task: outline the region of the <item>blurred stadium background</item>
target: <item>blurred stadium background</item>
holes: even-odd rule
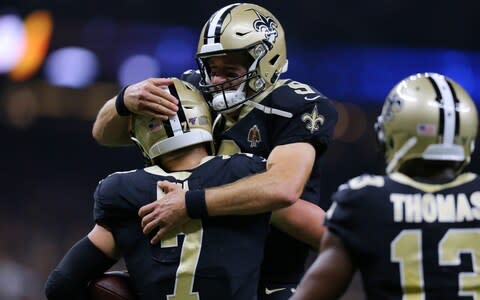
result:
[[[0,300],[24,300],[43,299],[43,284],[49,272],[72,243],[84,235],[92,226],[92,194],[98,181],[113,171],[133,169],[142,165],[140,154],[133,148],[107,148],[96,145],[91,136],[91,127],[97,111],[105,101],[115,95],[121,86],[153,76],[178,76],[183,70],[195,67],[194,57],[198,35],[206,19],[217,9],[231,2],[223,1],[172,1],[130,0],[108,1],[75,0],[53,1],[28,0],[14,1],[4,0],[0,5],[0,129],[2,137],[0,223]],[[345,180],[365,172],[383,172],[382,157],[377,153],[372,127],[385,96],[397,81],[415,72],[438,72],[452,77],[466,88],[479,104],[480,90],[477,84],[480,79],[479,1],[461,0],[373,0],[361,1],[347,0],[299,1],[250,1],[265,6],[279,18],[286,32],[290,70],[285,77],[309,83],[336,101],[340,117],[333,144],[327,153],[323,165],[323,193],[326,198]],[[343,299],[362,299],[358,281]],[[477,153],[469,170],[478,171],[480,165]]]

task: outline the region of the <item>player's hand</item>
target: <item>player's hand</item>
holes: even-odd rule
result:
[[[148,234],[158,228],[157,232],[150,241],[153,244],[157,244],[165,234],[175,229],[189,221],[185,204],[185,195],[186,191],[182,189],[179,185],[166,181],[159,181],[157,184],[166,194],[161,198],[140,208],[139,215],[142,219],[141,224],[144,234]]]
[[[169,116],[175,115],[178,109],[177,105],[178,101],[177,99],[165,90],[165,87],[173,83],[173,79],[163,78],[150,78],[127,87],[124,94],[124,101],[125,105],[132,113],[142,115],[163,119],[161,120],[167,120]]]

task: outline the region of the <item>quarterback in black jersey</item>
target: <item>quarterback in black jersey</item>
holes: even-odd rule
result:
[[[239,154],[219,156],[208,156],[208,151],[211,146],[211,119],[208,106],[200,92],[187,83],[175,79],[169,90],[182,101],[182,107],[176,116],[165,121],[150,117],[136,116],[132,118],[132,139],[136,142],[153,165],[147,168],[111,174],[99,183],[95,192],[94,220],[96,224],[93,230],[73,247],[50,275],[46,285],[47,299],[75,299],[84,289],[88,281],[106,270],[119,258],[123,256],[138,299],[188,299],[195,300],[256,299],[257,289],[265,240],[268,232],[270,216],[268,212],[242,216],[228,216],[204,217],[200,215],[206,203],[197,192],[202,189],[232,182],[249,175],[265,171],[266,160],[250,154]],[[138,209],[164,194],[156,184],[164,179],[189,191],[190,199],[187,209],[192,219],[167,235],[157,244],[151,244],[148,236],[143,234]]]
[[[354,271],[358,269],[362,276],[367,299],[390,299],[394,300],[417,299],[433,300],[480,299],[480,179],[476,173],[462,173],[463,168],[469,163],[477,133],[478,123],[477,108],[467,92],[453,80],[435,73],[414,74],[403,80],[394,87],[386,100],[376,126],[379,140],[386,150],[387,176],[364,175],[353,179],[340,187],[333,197],[333,203],[327,214],[325,223],[327,230],[322,240],[321,252],[302,280],[293,299],[337,299],[347,286]]]
[[[309,246],[318,248],[323,229],[322,217],[329,203],[319,197],[319,160],[332,138],[337,116],[333,103],[310,85],[291,80],[280,79],[280,75],[286,71],[288,66],[284,31],[279,21],[266,9],[257,5],[245,3],[236,3],[224,7],[214,13],[205,24],[200,35],[197,52],[198,70],[184,73],[182,78],[200,88],[217,116],[214,126],[214,140],[219,154],[229,154],[241,151],[257,154],[268,158],[266,172],[227,186],[205,189],[205,196],[209,215],[238,214],[251,214],[265,206],[281,208],[272,213],[272,228],[268,238],[262,272],[259,299],[286,299],[290,297],[303,274]],[[100,111],[94,124],[93,135],[98,142],[105,145],[121,145],[129,142],[126,128],[129,118],[121,117],[131,113],[166,118],[175,113],[177,100],[161,88],[171,83],[169,79],[151,78],[125,88],[122,93],[108,101]],[[162,199],[145,206],[140,211],[144,232],[150,233],[160,227],[151,242],[158,242],[166,232],[187,220],[184,191],[166,181],[160,185],[167,193]]]
[[[315,164],[312,169],[310,177],[305,186],[300,198],[320,206],[326,210],[330,203],[320,198],[320,174],[318,165],[321,155],[325,150],[333,131],[335,123],[335,112],[330,101],[311,86],[288,79],[278,81],[271,92],[262,99],[260,103],[267,107],[276,107],[293,114],[290,118],[274,114],[266,115],[264,111],[247,105],[240,108],[237,113],[243,116],[235,121],[230,115],[223,113],[217,119],[214,130],[214,138],[217,142],[217,148],[218,154],[230,154],[240,152],[253,153],[267,158],[275,146],[299,142],[307,142],[315,146],[316,152]],[[286,234],[275,227],[272,227],[266,246],[264,262],[262,270],[265,281],[272,284],[266,286],[267,292],[284,284],[298,282],[304,271],[305,260],[308,254],[308,247],[306,243]],[[201,77],[198,72],[188,72],[182,77],[191,82],[198,82],[197,76]],[[319,245],[311,245],[315,248]]]

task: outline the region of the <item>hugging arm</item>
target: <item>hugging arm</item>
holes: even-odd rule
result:
[[[170,116],[175,115],[177,109],[178,100],[162,88],[173,83],[172,79],[162,78],[150,78],[132,85],[125,88],[123,92],[123,102],[126,109],[134,114],[150,116],[165,120]],[[116,106],[117,95],[104,104],[98,113],[92,129],[92,135],[98,143],[107,146],[115,146],[132,145],[128,131],[129,121],[129,117],[119,115]]]
[[[272,212],[272,219],[271,223],[278,229],[303,242],[307,244],[313,249],[318,250],[320,246],[320,242],[325,229],[323,223],[325,214],[324,210],[317,205],[307,201],[300,199],[292,205],[288,207],[276,210]]]
[[[290,206],[298,200],[309,177],[315,160],[315,150],[313,146],[307,143],[293,143],[275,147],[267,160],[267,171],[241,179],[229,184],[205,190],[205,199],[206,209],[209,216],[230,215],[243,215],[259,213]],[[185,191],[167,182],[162,182],[158,185],[168,193],[161,199],[144,206],[139,210],[139,214],[142,218],[143,233],[147,234],[156,228],[160,228],[151,241],[156,244],[165,233],[188,221],[185,199]]]

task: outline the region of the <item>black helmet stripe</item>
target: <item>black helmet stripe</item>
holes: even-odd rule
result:
[[[444,116],[443,109],[440,105],[439,112],[439,122],[437,130],[437,134],[439,135],[443,135],[444,121]],[[441,94],[439,89],[437,85],[433,79],[429,75],[427,78],[431,83],[433,88],[434,88],[436,96],[436,98],[435,100],[439,103],[441,103]]]
[[[168,137],[172,137],[174,136],[181,135],[189,129],[188,126],[188,122],[186,122],[186,117],[182,107],[180,101],[177,90],[174,84],[170,84],[166,90],[173,96],[179,100],[179,105],[178,103],[179,109],[176,115],[171,117],[167,120],[162,122],[166,131]],[[181,126],[187,126],[185,130]]]
[[[182,126],[183,126],[184,132],[188,132],[190,129],[188,125],[187,119],[182,104],[181,106],[181,101],[176,88],[175,85],[170,85],[169,88],[171,95],[172,95],[177,98],[179,102],[178,103],[179,110],[177,112],[178,117]]]
[[[458,109],[455,109],[455,135],[457,136],[459,135],[460,121],[460,114]],[[452,93],[453,99],[454,99],[455,107],[459,107],[458,106],[460,102],[456,94],[455,90],[452,85],[452,83],[448,80],[447,79],[447,83]]]
[[[220,35],[222,26],[224,21],[226,17],[232,9],[241,4],[240,3],[236,3],[224,7],[216,12],[209,20],[204,32],[204,44],[219,43],[220,41]]]
[[[455,106],[454,95],[453,90],[445,77],[437,74],[432,74],[427,77],[435,90],[436,94],[436,100],[439,104],[439,116],[440,120],[439,125],[439,132],[443,137],[443,143],[448,144],[453,144],[455,135],[455,133],[459,131],[456,129],[458,122],[456,121],[457,117]]]

